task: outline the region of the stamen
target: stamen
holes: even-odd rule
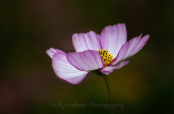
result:
[[[97,51],[99,52],[99,53],[102,59],[104,65],[106,66],[111,63],[113,59],[112,58],[113,56],[107,51],[109,50],[102,49]]]

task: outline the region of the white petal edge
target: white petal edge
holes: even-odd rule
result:
[[[66,53],[61,50],[53,48],[51,48],[46,51],[46,52],[49,56],[50,58],[54,57],[52,56],[58,52],[63,53],[65,54]]]

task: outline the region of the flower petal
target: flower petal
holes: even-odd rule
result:
[[[76,34],[78,33],[73,34],[72,38],[74,49],[75,47],[76,52],[81,52],[85,50],[96,50],[101,49],[99,39],[99,35],[94,32],[95,31],[91,31],[89,32],[85,34],[86,33],[82,33]]]
[[[129,43],[127,42],[124,44],[123,44],[116,58],[114,59],[113,60],[111,64],[111,65],[115,65],[121,61],[125,55],[128,49],[129,45]]]
[[[77,84],[81,82],[88,74],[89,73],[85,71],[81,71],[77,69],[68,62],[66,57],[66,53],[63,53],[59,52],[55,54],[54,55],[52,58],[52,66],[54,71],[57,76],[58,77],[65,81],[66,81],[72,84]]]
[[[115,69],[119,69],[128,64],[130,62],[128,61],[124,61],[115,66],[111,65],[110,66],[106,66],[100,70],[103,74],[108,75],[114,71]]]
[[[132,52],[130,56],[131,56],[135,54],[142,49],[150,37],[151,36],[147,35],[142,38],[140,40],[138,44]]]
[[[58,52],[64,53],[66,52],[62,52],[64,51],[58,49],[51,48],[45,52],[50,56],[50,58],[54,57],[52,56]]]
[[[117,55],[122,45],[126,42],[127,38],[127,33],[126,29],[125,24],[118,24],[116,25],[110,26],[106,26],[102,31],[100,37],[101,48],[104,49],[108,50],[108,52],[112,54],[114,59]]]
[[[112,73],[116,66],[106,66],[99,71],[106,75],[110,75],[108,74]]]
[[[86,51],[80,52],[72,52],[67,54],[67,59],[69,62],[71,64],[76,68],[80,70],[85,71],[93,70],[102,68],[104,66],[101,58],[98,52],[99,51],[87,50]]]
[[[124,61],[122,62],[117,65],[116,65],[115,69],[119,69],[128,64],[130,62],[128,61]]]
[[[141,33],[140,36],[138,36],[130,40],[129,43],[128,49],[124,57],[122,58],[124,59],[128,58],[131,54],[133,50],[134,50],[138,43],[141,37]]]

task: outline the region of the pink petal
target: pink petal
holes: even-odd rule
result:
[[[99,51],[87,50],[86,51],[80,52],[72,52],[67,54],[67,59],[69,62],[71,64],[76,68],[83,71],[88,71],[102,68],[103,67],[103,63],[101,58],[98,52]]]
[[[113,72],[113,70],[117,67],[115,66],[106,66],[99,71],[106,75],[108,75]]]
[[[124,57],[122,58],[125,59],[130,56],[133,50],[134,50],[138,43],[141,37],[141,33],[140,36],[138,36],[130,40],[129,43],[128,49]]]
[[[127,38],[127,33],[126,29],[125,24],[118,24],[116,25],[110,26],[106,26],[102,31],[100,37],[101,48],[104,49],[108,50],[108,52],[112,54],[114,59],[117,55],[122,45],[126,42]]]
[[[115,66],[111,65],[110,66],[106,66],[99,71],[106,75],[108,75],[114,71],[115,69],[119,69],[128,64],[130,62],[128,61],[124,61]]]
[[[73,34],[72,38],[74,49],[75,47],[76,52],[81,52],[85,50],[96,50],[101,49],[99,39],[99,35],[92,31],[89,32],[85,34],[86,33]]]
[[[130,62],[128,61],[124,61],[122,62],[117,65],[116,65],[115,69],[119,69],[128,64]]]
[[[135,54],[142,49],[150,37],[151,36],[147,35],[142,38],[140,40],[138,44],[132,52],[130,56],[131,56]]]
[[[50,48],[50,49],[45,52],[50,56],[50,58],[54,57],[52,56],[58,52],[64,53],[66,53],[58,49]]]
[[[64,53],[59,52],[55,54],[54,55],[52,58],[52,66],[55,73],[57,77],[61,78],[63,80],[68,82],[72,84],[77,84],[81,82],[88,74],[89,73],[85,71],[81,71],[77,69],[68,62],[66,58],[66,54]]]
[[[124,44],[123,44],[116,58],[114,59],[113,60],[111,64],[111,65],[115,65],[121,61],[125,55],[128,49],[129,43],[127,42]]]

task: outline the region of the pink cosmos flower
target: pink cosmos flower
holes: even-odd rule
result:
[[[91,71],[96,70],[106,75],[108,75],[113,72],[113,70],[122,68],[125,65],[129,63],[129,61],[128,60],[124,61],[126,59],[131,56],[132,56],[142,49],[148,40],[150,36],[149,35],[143,36],[141,39],[141,34],[127,42],[127,33],[126,29],[125,24],[119,24],[111,26],[106,26],[102,31],[100,35],[97,34],[93,31],[86,33],[73,34],[72,38],[74,49],[75,47],[76,52],[74,52],[66,53],[58,49],[51,48],[45,52],[51,57],[52,61],[52,66],[55,73],[59,78],[72,84],[77,84],[81,82],[88,74]]]

